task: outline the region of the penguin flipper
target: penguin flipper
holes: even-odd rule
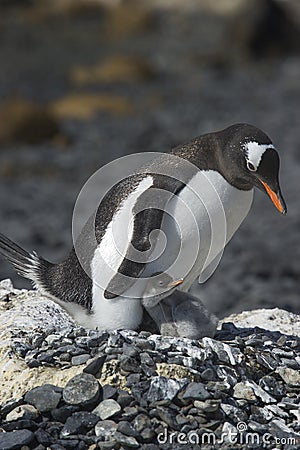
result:
[[[118,273],[113,277],[107,286],[103,296],[107,299],[112,299],[122,294],[134,284],[143,271],[155,246],[158,236],[158,234],[152,232],[160,229],[164,213],[165,206],[172,196],[178,192],[183,186],[182,182],[168,176],[151,174],[153,181],[153,185],[141,194],[136,203],[133,209],[134,216],[133,233],[125,256],[118,269]]]
[[[135,216],[133,233],[131,241],[125,257],[118,268],[118,272],[111,280],[107,286],[104,295],[108,299],[112,299],[122,294],[134,284],[143,271],[155,243],[149,238],[151,232],[156,229],[159,229],[162,221],[163,211],[154,208],[152,209],[147,209],[140,212]]]

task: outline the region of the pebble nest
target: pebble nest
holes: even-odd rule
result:
[[[258,328],[238,329],[231,323],[224,323],[214,339],[206,338],[196,341],[128,330],[108,332],[102,332],[75,327],[57,332],[49,331],[13,341],[11,351],[24,360],[29,367],[54,366],[61,370],[86,363],[82,372],[70,379],[64,387],[47,384],[31,389],[23,396],[1,405],[0,449],[62,450],[67,449],[121,449],[140,448],[145,450],[186,448],[191,449],[241,448],[266,449],[300,449],[300,391],[300,338]],[[110,383],[99,382],[105,365],[111,369]]]

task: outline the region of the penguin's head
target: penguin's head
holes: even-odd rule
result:
[[[146,285],[143,296],[143,305],[146,307],[154,307],[158,303],[164,298],[170,295],[183,281],[183,279],[176,279],[172,278],[168,273],[160,272],[150,277]]]
[[[287,214],[287,208],[284,200],[282,196],[279,181],[279,173],[280,161],[279,156],[270,138],[261,130],[251,125],[245,124],[236,124],[222,131],[226,133],[225,156],[227,157],[223,159],[225,165],[231,165],[227,169],[230,173],[232,183],[242,189],[250,189],[255,186],[268,195],[279,212],[283,214]]]

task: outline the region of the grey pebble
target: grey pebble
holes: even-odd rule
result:
[[[100,395],[100,386],[98,382],[95,377],[90,374],[82,373],[75,376],[69,380],[65,387],[63,391],[63,398],[65,402],[71,405],[80,405],[84,406],[89,405],[95,403],[99,399]]]
[[[0,432],[0,446],[1,450],[17,450],[26,445],[31,444],[34,438],[34,434],[31,431],[24,429],[20,430],[18,430],[7,432]]]
[[[81,365],[85,363],[90,359],[90,355],[88,354],[80,354],[82,355],[73,356],[71,360],[71,364],[74,366]]]
[[[202,383],[191,382],[188,385],[184,390],[182,394],[182,398],[184,399],[201,400],[205,400],[209,398],[210,396],[209,392],[206,389],[204,384]]]
[[[89,430],[96,425],[100,418],[95,414],[85,411],[79,411],[81,412],[76,412],[67,418],[65,425],[61,432],[61,436],[65,437],[71,435],[81,434],[85,434]]]
[[[56,408],[60,401],[62,397],[60,390],[56,387],[51,385],[46,385],[34,388],[26,393],[24,398],[26,402],[34,406],[38,411],[43,412],[51,411],[52,409]]]
[[[107,419],[114,416],[116,414],[121,411],[121,406],[113,399],[107,399],[100,402],[100,403],[93,411],[93,413],[97,415],[103,420]]]

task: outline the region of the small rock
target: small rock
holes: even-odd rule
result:
[[[103,400],[111,398],[116,399],[117,395],[117,389],[114,387],[108,384],[107,385],[103,385],[103,389],[102,396]]]
[[[71,435],[81,434],[85,434],[93,427],[94,427],[99,420],[99,417],[95,414],[90,412],[84,411],[76,412],[67,418],[65,425],[61,432],[61,434],[63,437]]]
[[[217,341],[214,339],[206,337],[203,338],[203,343],[211,348],[216,354],[219,360],[219,361],[227,363],[233,365],[240,364],[243,359],[243,355],[240,351],[239,349],[232,347],[229,345],[225,343]]]
[[[116,414],[121,411],[121,407],[120,406],[115,400],[111,399],[106,399],[101,402],[93,411],[93,413],[98,415],[102,420],[108,419]]]
[[[140,414],[136,416],[133,422],[134,427],[138,433],[141,433],[142,430],[148,427],[151,427],[151,421],[149,417],[145,414]]]
[[[193,382],[188,384],[188,385],[184,391],[182,397],[184,399],[201,400],[205,400],[209,398],[210,396],[209,392],[206,389],[204,383],[199,383]]]
[[[242,422],[247,421],[248,417],[246,412],[241,409],[229,404],[221,403],[221,408],[224,412],[232,421],[237,422]]]
[[[100,395],[100,386],[98,382],[95,377],[90,374],[85,373],[81,373],[73,377],[66,385],[63,391],[63,397],[65,402],[71,405],[80,405],[85,406],[90,405],[94,403],[99,399]]]
[[[90,359],[90,355],[88,354],[80,354],[82,355],[73,356],[71,360],[71,364],[74,366],[81,365],[85,363]]]
[[[54,420],[62,423],[66,423],[65,422],[69,416],[78,411],[78,407],[77,406],[65,405],[58,408],[54,408],[56,409],[51,410],[51,415]]]
[[[106,355],[102,355],[97,357],[88,364],[83,370],[84,373],[88,373],[98,378],[100,377],[102,368],[104,363],[106,359]]]
[[[50,385],[44,385],[31,390],[25,394],[25,401],[30,404],[34,406],[38,411],[43,412],[51,411],[52,409],[56,408],[60,401],[62,396],[57,387]]]
[[[21,419],[27,419],[32,420],[36,419],[39,415],[39,413],[37,409],[33,406],[29,404],[30,405],[24,405],[18,406],[9,413],[8,413],[6,417],[6,421],[11,421]]]
[[[216,375],[214,370],[212,368],[208,368],[201,372],[201,378],[205,381],[209,381],[214,380],[216,379]]]
[[[100,436],[104,439],[109,439],[113,436],[116,431],[117,427],[117,425],[114,421],[110,420],[100,420],[102,421],[98,421],[95,427],[95,433],[97,437]]]
[[[117,398],[117,401],[120,405],[123,408],[130,405],[130,404],[133,400],[133,397],[126,391],[123,390],[119,391],[119,394]]]
[[[32,442],[34,438],[34,434],[30,431],[25,429],[21,430],[17,430],[8,432],[0,432],[0,446],[1,450],[17,450],[21,448],[21,447],[31,443]]]
[[[233,393],[233,397],[236,398],[241,399],[245,399],[249,401],[253,401],[253,402],[257,400],[253,390],[251,386],[250,386],[245,382],[244,381],[236,384],[236,386],[234,386]]]
[[[139,448],[140,446],[140,445],[134,437],[130,436],[126,436],[123,434],[117,431],[116,431],[114,435],[114,439],[120,444],[130,448]]]
[[[128,436],[132,436],[136,437],[137,435],[137,433],[133,426],[127,421],[123,421],[123,420],[119,422],[117,427],[117,431]]]
[[[167,399],[172,400],[178,393],[187,382],[186,380],[176,380],[167,378],[163,376],[156,376],[151,379],[150,387],[148,393],[147,398],[150,402],[159,401],[157,400]]]
[[[220,401],[218,400],[209,400],[203,401],[195,400],[194,403],[194,407],[200,410],[200,412],[201,414],[201,411],[208,412],[208,413],[217,411],[220,405]]]
[[[280,375],[284,382],[291,386],[299,387],[300,385],[300,372],[291,368],[284,367],[280,367],[278,368],[277,368],[276,372]]]

